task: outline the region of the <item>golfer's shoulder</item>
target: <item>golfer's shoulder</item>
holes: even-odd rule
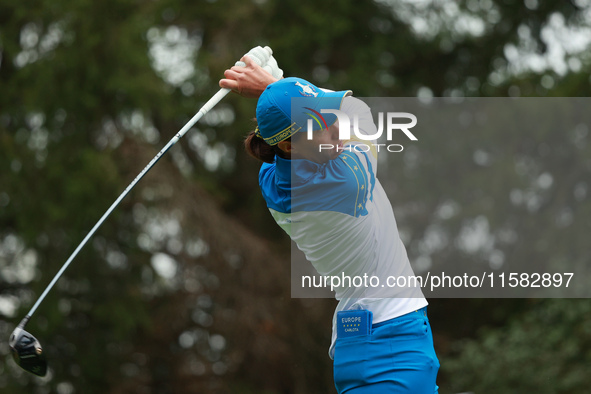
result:
[[[368,168],[368,164],[360,157],[358,153],[344,151],[335,159],[326,164],[324,177],[328,179],[332,179],[335,187],[339,187],[342,191],[357,192],[366,189],[372,177]]]
[[[276,184],[277,168],[275,163],[263,163],[259,171],[259,184],[262,189],[270,188]]]
[[[351,115],[359,115],[369,113],[371,113],[371,110],[367,103],[356,97],[352,96],[344,97],[341,106],[342,111]]]
[[[361,149],[356,149],[354,145],[351,145],[351,141],[348,141],[340,155],[334,160],[332,160],[331,171],[338,172],[344,175],[350,176],[354,176],[361,173],[367,176],[369,172],[373,172],[371,160],[369,158],[371,155]]]
[[[289,179],[281,177],[277,172],[277,167],[275,163],[264,163],[261,167],[259,174],[259,184],[263,197],[266,202],[268,207],[278,212],[286,213],[291,211],[291,191]]]

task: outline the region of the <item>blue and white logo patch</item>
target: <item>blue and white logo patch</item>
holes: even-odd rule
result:
[[[299,88],[299,92],[302,96],[309,97],[316,97],[318,96],[318,92],[311,85],[307,84],[303,84],[298,81],[294,84]]]
[[[348,310],[337,312],[337,339],[369,335],[371,332],[371,328],[373,317],[373,313],[368,310]]]

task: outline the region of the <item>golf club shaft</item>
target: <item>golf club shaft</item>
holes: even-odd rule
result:
[[[46,288],[26,316],[22,320],[18,327],[24,327],[30,318],[44,299],[48,293],[82,248],[93,235],[120,202],[154,165],[175,143],[185,135],[188,130],[218,103],[231,91],[229,89],[222,88],[206,103],[202,107],[193,117],[162,149],[148,164],[130,184],[103,215],[77,247]]]

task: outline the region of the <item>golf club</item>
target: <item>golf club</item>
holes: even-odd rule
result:
[[[47,371],[47,361],[40,343],[35,337],[24,329],[29,320],[48,293],[82,248],[111,213],[117,207],[120,202],[154,165],[178,140],[182,138],[189,129],[207,113],[229,93],[230,89],[222,88],[208,101],[201,108],[193,117],[158,153],[127,187],[103,215],[69,257],[27,314],[21,321],[12,333],[9,340],[9,345],[15,362],[25,370],[39,376],[45,376]],[[272,56],[272,48],[256,46],[246,54],[256,63],[276,78],[281,78],[283,73]],[[239,61],[234,65],[245,67],[245,63]]]

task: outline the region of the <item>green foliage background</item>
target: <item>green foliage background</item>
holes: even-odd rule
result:
[[[40,339],[49,358],[50,374],[42,379],[23,373],[11,359],[6,341],[10,333],[82,238],[141,169],[215,91],[222,72],[253,46],[269,44],[286,76],[300,76],[329,89],[352,89],[358,97],[471,96],[588,97],[591,89],[589,47],[551,52],[546,30],[553,22],[575,31],[590,32],[591,14],[589,1],[479,0],[455,1],[327,1],[39,0],[0,0],[0,391],[48,393],[334,393],[331,362],[326,355],[334,300],[291,300],[289,290],[289,241],[273,222],[256,186],[258,164],[247,157],[239,145],[251,125],[256,101],[230,95],[158,163],[99,230],[42,305],[27,328]],[[424,139],[421,165],[401,170],[394,208],[412,259],[421,255],[421,245],[446,195],[460,206],[450,221],[435,223],[453,240],[472,219],[485,213],[493,233],[511,230],[519,234],[517,242],[502,249],[506,260],[569,259],[583,265],[589,264],[591,151],[588,130],[577,133],[576,146],[545,130],[511,136],[512,156],[481,172],[472,172],[474,153],[469,140],[440,151],[441,139]],[[430,315],[442,368],[438,379],[441,393],[586,393],[589,386],[591,304],[586,300],[431,299]],[[555,179],[534,212],[510,202],[515,183],[526,188],[546,172]],[[483,260],[483,256],[467,255],[453,243],[429,257],[436,262]],[[548,60],[543,67],[525,67],[516,63],[510,48],[523,48]],[[506,145],[506,134],[487,132],[492,147]],[[552,67],[562,54],[566,69]],[[494,159],[507,152],[487,151]]]

